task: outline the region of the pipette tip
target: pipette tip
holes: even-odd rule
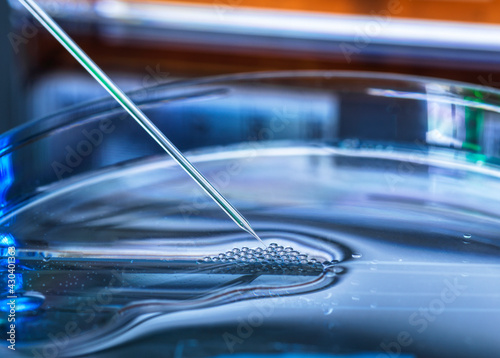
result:
[[[245,219],[189,161],[175,146],[132,101],[93,61],[53,20],[34,0],[19,0],[40,22],[77,60],[123,107],[142,127],[162,147],[223,210],[234,222],[257,239],[264,247],[267,247],[257,234],[253,230]]]
[[[248,232],[255,238],[265,247],[267,248],[267,246],[263,241],[255,232],[250,226],[248,229],[247,227]]]

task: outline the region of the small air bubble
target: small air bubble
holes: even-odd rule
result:
[[[463,237],[465,239],[469,239],[473,236],[470,234],[464,234]]]
[[[352,256],[352,258],[357,259],[358,259],[362,257],[362,254],[358,253],[353,253]]]
[[[268,246],[271,248],[276,248],[279,246],[275,243],[272,243]]]

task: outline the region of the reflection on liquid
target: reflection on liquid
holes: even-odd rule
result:
[[[500,227],[498,200],[493,194],[500,190],[497,178],[466,159],[435,151],[421,153],[418,162],[411,152],[348,142],[336,146],[275,146],[206,153],[191,157],[209,178],[218,178],[221,189],[251,221],[266,243],[269,251],[257,248],[253,239],[239,230],[169,159],[159,158],[140,161],[91,175],[57,183],[36,199],[4,218],[15,218],[9,229],[18,241],[18,256],[25,292],[34,308],[19,317],[30,323],[23,325],[20,349],[32,354],[56,349],[59,356],[77,356],[88,352],[100,358],[110,355],[133,356],[154,347],[167,356],[174,356],[180,342],[190,342],[183,354],[187,357],[215,356],[231,353],[319,353],[380,352],[397,343],[402,353],[419,357],[470,356],[472,351],[491,358],[498,352],[494,323],[499,315],[496,279],[500,276],[498,234]],[[410,343],[403,347],[397,342],[400,332],[407,332]],[[56,348],[49,337],[57,337],[62,343]],[[403,173],[399,169],[402,164],[413,169]]]

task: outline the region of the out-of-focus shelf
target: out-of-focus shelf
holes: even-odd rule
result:
[[[433,67],[462,67],[467,65],[500,63],[500,25],[406,19],[393,17],[402,11],[403,5],[396,0],[391,0],[385,14],[374,11],[368,16],[261,9],[252,8],[241,5],[231,8],[214,5],[165,2],[151,2],[96,0],[90,4],[57,8],[53,12],[55,17],[76,27],[79,33],[94,35],[106,42],[121,46],[135,45],[138,50],[145,47],[183,48],[200,50],[209,53],[219,52],[230,53],[255,53],[272,54],[284,57],[307,55],[319,59],[338,60],[352,63],[354,56],[373,63],[388,58],[394,59],[398,62],[420,64],[424,61],[434,61]]]
[[[241,72],[280,70],[355,70],[389,72],[436,77],[500,87],[500,25],[494,24],[496,15],[500,21],[499,0],[486,1],[448,0],[427,1],[423,0],[359,1],[322,2],[288,1],[276,4],[267,4],[260,0],[202,0],[196,2],[94,0],[90,1],[57,1],[58,7],[49,6],[52,0],[38,0],[102,68],[118,75],[134,75],[140,86],[181,77],[194,77]],[[21,43],[26,78],[34,84],[45,79],[52,73],[78,73],[82,69],[51,36],[41,29],[28,44]],[[26,24],[27,15],[15,0],[9,0],[17,11],[14,17],[14,31],[20,32]],[[478,19],[483,23],[472,23]]]
[[[272,2],[265,0],[177,0],[178,3],[189,4],[200,4],[217,7],[228,10],[235,10],[240,7],[249,7],[266,9],[292,10],[318,12],[336,14],[367,15],[387,14],[387,10],[393,17],[435,20],[440,20],[500,24],[500,0],[369,0],[338,0],[334,1],[322,0],[292,0],[276,2]],[[151,2],[168,3],[164,0],[149,0]],[[123,0],[130,3],[143,2],[136,0]],[[398,11],[388,11],[394,8]]]

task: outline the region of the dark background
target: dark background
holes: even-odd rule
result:
[[[13,52],[8,37],[10,30],[9,18],[10,10],[6,1],[0,1],[0,83],[0,133],[4,132],[12,126],[16,121],[13,117],[17,115],[17,111],[16,104],[18,101],[15,97],[14,85],[12,79],[14,74],[12,73],[13,67],[11,63],[12,62]]]

